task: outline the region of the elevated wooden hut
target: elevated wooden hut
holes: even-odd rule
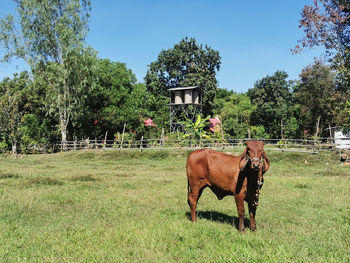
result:
[[[181,123],[184,119],[180,116],[185,116],[189,119],[194,120],[195,116],[202,113],[202,95],[201,90],[199,86],[195,86],[191,87],[179,87],[167,89],[170,91],[170,102],[169,106],[170,110],[170,132],[182,131],[183,127]]]

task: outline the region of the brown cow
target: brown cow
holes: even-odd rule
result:
[[[198,201],[204,188],[209,187],[215,193],[219,200],[223,199],[226,195],[234,195],[236,203],[239,219],[239,231],[245,232],[244,221],[244,200],[248,203],[250,219],[250,227],[252,231],[256,230],[255,217],[256,209],[260,192],[263,182],[263,175],[269,168],[270,164],[266,154],[263,148],[264,143],[260,141],[247,141],[245,151],[239,156],[232,156],[209,149],[197,150],[193,152],[188,156],[186,168],[188,180],[188,201],[191,211],[191,220],[196,222],[196,214],[195,210]]]

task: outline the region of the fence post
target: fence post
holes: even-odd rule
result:
[[[123,144],[125,130],[126,124],[125,122],[124,124],[122,136],[120,148],[122,148]]]
[[[106,147],[107,141],[107,137],[108,131],[106,131],[105,136],[103,143],[103,149],[107,148]]]
[[[142,151],[143,147],[143,137],[142,135],[141,140],[140,148]]]
[[[90,141],[88,137],[85,142],[86,142],[85,147],[85,149],[89,149],[90,145]]]
[[[161,147],[164,148],[164,128],[162,128],[161,139]]]

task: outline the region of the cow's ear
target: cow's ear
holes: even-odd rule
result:
[[[242,171],[243,171],[248,162],[247,153],[248,147],[246,147],[240,158],[239,167],[241,172]]]
[[[262,153],[264,158],[264,162],[263,171],[264,173],[267,172],[270,166],[270,163],[265,151],[264,152],[264,149]]]

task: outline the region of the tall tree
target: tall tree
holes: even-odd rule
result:
[[[303,28],[305,35],[293,51],[295,53],[301,52],[304,48],[311,48],[315,46],[323,46],[325,47],[334,67],[338,70],[338,84],[340,89],[345,89],[350,90],[350,2],[347,0],[314,0],[312,5],[305,5],[302,11],[302,16],[299,27]]]
[[[81,115],[91,90],[96,85],[97,77],[95,74],[95,70],[97,61],[96,52],[90,48],[87,48],[81,51],[77,50],[72,51],[70,57],[66,59],[65,64],[61,65],[56,63],[37,64],[34,70],[34,79],[35,85],[43,89],[46,85],[47,86],[45,94],[45,107],[49,116],[57,118],[59,126],[63,145],[65,145],[65,140],[70,136],[76,135],[72,130],[72,125],[76,127],[76,121],[79,115]]]
[[[342,125],[343,118],[345,114],[345,109],[342,109],[341,105],[345,105],[345,99],[337,89],[336,91],[334,74],[330,68],[319,61],[315,61],[315,63],[303,69],[300,75],[300,83],[295,88],[295,93],[301,108],[301,114],[300,118],[304,129],[307,130],[317,138],[322,133],[323,129],[331,126]]]
[[[51,89],[52,99],[49,103],[52,109],[58,112],[59,123],[63,145],[67,140],[67,127],[70,121],[73,109],[79,98],[79,90],[85,82],[85,75],[86,68],[81,62],[80,58],[84,57],[85,48],[84,44],[84,40],[88,30],[88,21],[90,14],[90,0],[14,0],[17,5],[17,11],[19,22],[15,23],[15,16],[9,15],[0,21],[0,41],[6,51],[2,61],[7,61],[13,57],[19,58],[25,60],[30,66],[36,76],[40,76],[41,80],[46,82]],[[82,73],[76,69],[85,69]]]
[[[186,37],[172,48],[167,50],[162,50],[158,56],[157,60],[150,64],[145,79],[147,90],[159,99],[165,102],[169,95],[168,88],[192,86],[201,86],[203,93],[203,112],[204,116],[210,114],[212,109],[212,103],[216,93],[217,87],[216,72],[220,70],[221,59],[218,51],[214,50],[205,44],[205,48],[193,38],[188,38]]]
[[[23,72],[19,75],[15,74],[13,79],[5,78],[0,84],[0,129],[6,133],[9,138],[12,145],[12,153],[17,155],[17,146],[20,136],[19,132],[21,123],[24,115],[26,111],[30,106],[27,100],[28,87],[30,83],[30,79],[27,72]]]
[[[142,123],[139,118],[144,114],[146,95],[146,90],[144,84],[137,83],[136,77],[131,70],[126,67],[126,63],[114,62],[107,59],[97,59],[94,71],[94,83],[88,91],[86,100],[81,106],[79,113],[72,121],[72,128],[75,135],[81,138],[86,137],[94,138],[104,136],[107,131],[109,138],[113,138],[114,133],[122,131],[124,123],[127,123],[129,129],[135,130],[139,131]]]
[[[265,129],[270,135],[273,138],[284,138],[288,129],[292,128],[287,125],[293,123],[292,119],[296,117],[297,113],[297,109],[295,106],[295,99],[292,92],[292,86],[293,82],[287,80],[288,74],[283,71],[277,71],[272,76],[268,76],[256,82],[253,88],[248,90],[247,94],[256,109],[252,114],[251,119],[251,123],[255,125],[263,125]],[[292,132],[288,131],[289,134]]]

